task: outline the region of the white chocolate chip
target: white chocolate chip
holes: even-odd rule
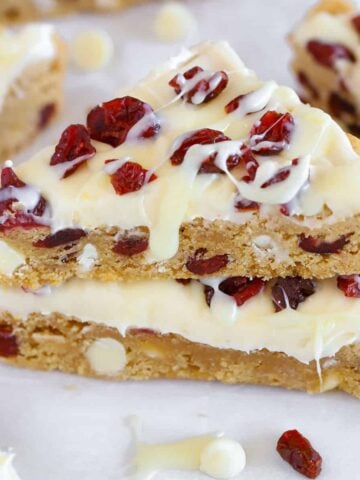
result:
[[[11,247],[4,241],[0,241],[0,273],[8,277],[10,277],[19,266],[24,265],[25,261],[25,257]]]
[[[173,1],[174,2],[168,2],[162,6],[157,15],[154,22],[154,32],[161,41],[171,42],[183,39],[190,33],[196,29],[196,21],[189,9],[184,5],[182,3]]]
[[[75,39],[73,45],[73,58],[77,66],[85,70],[98,70],[105,67],[110,61],[114,52],[114,46],[111,38],[105,30],[90,30],[88,31],[84,31],[78,34]]]
[[[246,456],[244,450],[240,444],[233,440],[225,438],[218,438],[208,444],[201,453],[200,462],[200,471],[216,479],[229,479],[234,477],[241,473],[246,464]]]
[[[118,341],[111,338],[101,338],[94,341],[87,350],[85,355],[89,362],[91,367],[96,373],[110,376],[121,372],[125,367],[127,362],[126,357],[126,352],[124,346]]]
[[[85,272],[87,272],[91,270],[96,262],[98,258],[98,254],[97,250],[95,246],[89,243],[84,246],[82,253],[81,253],[78,258],[78,262],[80,271]]]
[[[0,479],[3,480],[20,480],[20,479],[15,470],[12,463],[15,456],[14,453],[8,452],[0,451]]]

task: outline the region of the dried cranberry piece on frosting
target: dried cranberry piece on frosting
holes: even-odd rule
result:
[[[215,73],[205,72],[200,66],[194,66],[185,72],[178,74],[169,81],[169,85],[174,88],[176,94],[182,96],[188,103],[197,104],[206,103],[215,98],[226,88],[229,79],[227,74],[223,71],[213,72]]]
[[[291,171],[291,166],[290,166],[279,169],[278,171],[275,175],[261,185],[261,189],[267,188],[273,185],[281,182],[286,180],[289,176]],[[294,159],[292,162],[292,165],[297,165],[298,163],[298,159]]]
[[[294,119],[290,113],[281,113],[274,111],[267,111],[253,126],[250,132],[250,146],[254,152],[260,155],[268,156],[277,154],[284,150],[290,142],[290,138],[294,127]]]
[[[205,258],[207,251],[205,248],[200,248],[194,252],[194,256],[190,257],[186,263],[186,268],[191,272],[197,275],[203,275],[212,274],[218,272],[228,264],[229,259],[227,254],[223,254],[212,256],[214,257]]]
[[[260,206],[257,202],[249,200],[245,198],[241,198],[237,197],[234,205],[236,210],[243,211],[255,211],[259,210]]]
[[[0,231],[4,231],[17,228],[29,229],[44,226],[44,222],[39,220],[45,213],[47,206],[46,200],[33,189],[34,198],[38,200],[35,206],[31,208],[21,202],[21,190],[27,186],[15,173],[12,167],[6,166],[1,170],[1,185],[0,192],[3,199],[0,202],[0,216],[1,218]]]
[[[356,58],[352,51],[345,46],[337,43],[329,43],[317,40],[310,40],[307,44],[307,49],[314,59],[316,61],[320,64],[328,68],[334,68],[338,60],[347,60],[351,62],[355,62]]]
[[[349,235],[341,235],[339,238],[332,242],[325,241],[313,236],[306,236],[303,234],[300,235],[298,246],[303,250],[310,253],[315,253],[324,255],[331,254],[339,253],[343,249],[345,245],[349,243]]]
[[[60,230],[54,233],[49,235],[42,239],[33,242],[33,246],[40,248],[53,248],[70,243],[72,243],[87,235],[85,231],[81,229],[77,228],[68,228],[66,229]]]
[[[276,313],[284,309],[289,308],[296,310],[299,304],[305,301],[310,296],[315,293],[315,283],[310,279],[304,279],[300,277],[287,277],[283,278],[278,278],[272,287],[272,298]]]
[[[341,290],[343,291],[345,296],[350,297],[360,298],[360,276],[355,274],[356,275],[339,276],[337,279],[337,287]]]
[[[112,250],[114,253],[126,256],[131,256],[139,254],[147,250],[148,246],[148,240],[145,236],[133,235],[127,235],[118,239]]]
[[[92,109],[87,116],[87,126],[89,130],[91,138],[110,145],[116,147],[122,144],[128,139],[152,138],[160,131],[160,124],[153,110],[150,105],[136,98],[129,96],[125,96],[101,104]]]
[[[50,165],[54,166],[62,164],[67,164],[67,168],[62,173],[62,178],[66,178],[75,172],[79,167],[96,154],[96,149],[91,143],[91,141],[89,133],[85,126],[80,124],[72,124],[64,130],[58,143],[55,148],[55,151],[50,160]]]
[[[10,187],[21,188],[25,186],[26,185],[23,181],[18,178],[14,171],[11,167],[4,167],[1,172],[1,187],[4,188]]]
[[[171,154],[170,159],[173,166],[181,165],[183,162],[187,152],[193,145],[209,145],[231,140],[230,138],[223,134],[221,131],[205,128],[193,132],[186,136],[179,145],[175,143],[176,147]],[[199,169],[199,173],[224,173],[222,169],[215,165],[215,161],[218,153],[216,152],[203,159],[202,163]],[[240,163],[240,155],[230,155],[227,160],[227,167],[230,171]]]
[[[239,276],[235,277],[231,277],[224,280],[219,284],[219,290],[228,295],[233,297],[236,302],[237,306],[241,306],[247,301],[262,291],[264,287],[266,282],[259,278],[251,278]]]
[[[322,459],[320,455],[312,446],[308,439],[307,439],[296,430],[290,430],[285,432],[284,432],[278,440],[276,449],[282,458],[293,467],[296,471],[310,479],[315,479],[320,475],[322,467]]]
[[[139,164],[135,162],[127,161],[113,173],[110,175],[111,183],[117,195],[122,195],[137,191],[141,189],[144,185],[153,181],[157,179],[156,173],[151,173],[149,170],[145,169]],[[108,163],[114,161],[112,160],[105,162]]]

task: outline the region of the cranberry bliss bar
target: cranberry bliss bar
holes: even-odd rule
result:
[[[297,77],[302,93],[303,98],[314,106],[320,107],[338,119],[341,124],[352,133],[358,136],[360,135],[360,97],[359,93],[360,71],[359,61],[360,45],[360,12],[356,9],[355,4],[347,0],[322,0],[316,7],[311,10],[303,21],[298,25],[290,36],[290,40],[294,51],[293,69]]]
[[[216,279],[205,278],[200,281],[178,282],[174,280],[165,280],[107,283],[94,280],[72,279],[61,286],[32,291],[12,287],[0,289],[0,356],[10,364],[48,370],[57,370],[104,378],[118,379],[182,378],[214,380],[230,383],[260,383],[317,392],[338,388],[360,397],[360,343],[360,318],[359,279],[352,277],[315,281],[297,278],[275,279],[267,283],[259,279],[236,278]]]
[[[65,65],[65,54],[64,47],[60,39],[56,36],[53,28],[49,25],[33,24],[14,32],[3,28],[0,33],[0,161],[5,160],[21,148],[29,144],[30,140],[49,124],[59,110],[62,104],[63,94],[62,90]]]
[[[7,22],[15,22],[32,20],[53,15],[59,15],[82,11],[111,11],[130,6],[136,3],[140,3],[142,0],[53,0],[1,0],[0,5],[0,20]]]
[[[15,168],[8,163],[1,173],[0,232],[1,259],[0,281],[4,284],[36,289],[48,284],[59,284],[72,277],[91,278],[110,281],[152,278],[198,278],[202,276],[254,276],[264,278],[299,276],[306,278],[324,278],[360,272],[360,198],[358,191],[360,173],[359,142],[354,138],[349,138],[327,114],[302,103],[292,89],[278,86],[274,81],[263,82],[250,72],[226,43],[204,43],[173,59],[121,97],[93,107],[84,125],[74,124],[65,129],[56,145],[45,149],[29,161]]]

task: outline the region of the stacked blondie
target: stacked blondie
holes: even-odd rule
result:
[[[0,232],[0,356],[10,364],[115,379],[185,378],[267,384],[315,392],[339,388],[360,397],[360,242],[360,172],[359,141],[346,135],[326,113],[302,103],[295,92],[272,81],[262,82],[243,63],[226,43],[203,43],[166,63],[133,88],[91,109],[83,124],[72,124],[62,133],[56,146],[46,148],[27,162],[15,168],[9,161],[1,171]]]

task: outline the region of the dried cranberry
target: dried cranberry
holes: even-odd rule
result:
[[[215,293],[215,292],[214,288],[208,285],[204,285],[204,290],[205,300],[208,306],[210,307],[211,305],[212,299]]]
[[[315,100],[319,98],[319,93],[318,91],[311,82],[308,77],[303,71],[299,71],[297,74],[297,78],[299,83],[309,92],[310,92],[312,96]]]
[[[176,282],[182,284],[182,285],[186,285],[190,284],[192,280],[189,278],[185,279],[175,279]]]
[[[7,324],[0,324],[0,357],[12,357],[18,355],[19,351],[19,348],[16,336],[13,332],[13,328]]]
[[[135,162],[127,161],[110,176],[113,187],[115,191],[118,195],[122,195],[137,191],[141,189],[144,185],[153,181],[157,179],[157,176],[153,173],[149,174],[149,171],[145,169],[139,164]]]
[[[257,154],[267,156],[277,154],[283,150],[290,143],[290,137],[294,127],[294,119],[290,113],[281,113],[274,111],[268,111],[262,116],[260,120],[253,125],[250,134],[250,145]],[[257,148],[255,147],[263,142],[270,143],[263,147]]]
[[[184,92],[182,96],[187,102],[195,104],[206,103],[215,98],[226,88],[229,79],[227,74],[223,71],[219,71],[209,75],[208,78],[201,78],[194,86],[192,80],[198,75],[204,71],[201,67],[195,66],[182,74],[178,74],[169,81],[169,85],[174,88],[176,94],[180,94]],[[189,82],[190,86],[189,90],[186,89],[186,83]]]
[[[250,148],[246,147],[246,148],[242,150],[242,154],[240,159],[241,163],[243,163],[247,172],[247,175],[242,178],[243,181],[248,182],[252,182],[255,178],[257,170],[259,166],[259,164]]]
[[[259,278],[252,278],[238,276],[236,277],[231,277],[224,280],[219,284],[219,290],[226,294],[231,296],[235,299],[237,306],[243,305],[246,301],[250,299],[262,291],[266,282]]]
[[[25,186],[26,185],[23,181],[18,178],[14,171],[11,167],[4,167],[1,172],[1,187],[4,188],[13,187],[17,188],[21,188]]]
[[[353,26],[360,35],[360,15],[356,15],[358,16],[353,17],[351,21]]]
[[[285,167],[281,169],[275,174],[275,175],[261,185],[262,190],[263,189],[268,188],[268,187],[281,182],[285,180],[289,177],[291,171],[290,167]]]
[[[140,100],[130,96],[115,99],[97,106],[91,110],[87,117],[87,126],[90,132],[91,138],[110,145],[116,147],[125,142],[131,129],[142,120],[144,123],[143,127],[137,134],[137,138],[149,138],[154,136],[160,131],[160,125],[153,110],[150,105]]]
[[[321,473],[322,463],[322,459],[319,453],[314,449],[309,441],[296,430],[289,430],[282,434],[277,443],[277,451],[283,459],[287,462],[298,472],[308,478],[315,479]]]
[[[48,104],[47,104],[41,109],[39,113],[38,128],[42,129],[46,127],[54,116],[56,112],[56,106],[54,103],[50,103]]]
[[[351,297],[360,298],[360,276],[355,274],[356,275],[339,276],[337,279],[337,287],[344,292],[345,296],[347,297]]]
[[[250,95],[254,93],[255,92],[248,92],[250,93],[240,95],[236,97],[228,103],[225,107],[225,111],[228,115],[238,109],[242,102]],[[256,113],[262,110],[264,108],[251,108],[250,106],[248,110],[247,108],[247,114]]]
[[[301,233],[298,245],[302,249],[307,252],[321,254],[323,255],[339,253],[349,241],[348,239],[349,235],[341,235],[336,241],[330,242],[324,241],[316,237],[310,236],[306,236]]]
[[[69,228],[60,230],[53,234],[51,234],[42,239],[38,240],[33,243],[33,246],[40,248],[52,248],[56,247],[70,243],[75,242],[86,235],[86,232],[84,230],[77,228],[75,229]]]
[[[132,256],[144,252],[148,247],[148,240],[145,236],[129,235],[118,239],[115,245],[112,250],[114,253],[119,254],[126,256]]]
[[[190,147],[194,145],[208,145],[231,140],[220,131],[207,128],[195,131],[184,139],[180,145],[172,154],[170,158],[172,165],[176,166],[182,164],[186,154]],[[215,152],[203,160],[203,161],[199,169],[199,173],[224,173],[221,169],[214,164],[218,153]],[[227,168],[230,170],[236,167],[240,161],[240,155],[231,155],[227,160]]]
[[[152,329],[148,328],[131,328],[127,330],[127,334],[134,335],[156,335],[156,331]]]
[[[296,310],[299,304],[305,301],[310,296],[315,293],[315,283],[310,279],[304,279],[300,277],[286,277],[284,278],[278,278],[272,287],[272,297],[273,303],[277,312],[290,307],[292,309]]]
[[[332,114],[333,115],[337,117],[340,117],[344,114],[355,115],[356,113],[356,109],[354,105],[342,97],[337,93],[336,92],[332,92],[329,97],[329,107]]]
[[[227,254],[218,255],[208,258],[204,258],[208,250],[201,248],[196,250],[194,256],[189,258],[186,264],[186,268],[193,273],[197,275],[201,275],[212,274],[217,272],[223,268],[228,264],[229,259]]]
[[[338,60],[342,59],[354,62],[356,61],[356,58],[352,51],[345,46],[340,44],[334,43],[329,43],[321,41],[316,40],[312,40],[307,43],[307,49],[316,61],[322,65],[328,68],[334,68]]]
[[[3,232],[15,228],[31,229],[36,227],[40,227],[45,224],[39,220],[42,217],[47,207],[47,202],[41,195],[36,206],[32,209],[25,210],[23,209],[14,208],[14,204],[18,204],[18,200],[16,197],[17,193],[15,189],[20,189],[26,186],[26,185],[15,173],[11,167],[4,167],[1,172],[1,187],[0,191],[3,195],[4,199],[0,201],[0,216],[2,219],[0,226],[0,231]]]
[[[245,199],[246,198],[237,198],[235,202],[235,208],[240,211],[255,211],[259,210],[260,206],[257,202]]]
[[[64,130],[52,156],[49,164],[52,166],[68,162],[72,162],[64,172],[62,178],[66,178],[75,172],[79,167],[96,154],[96,149],[91,143],[89,132],[87,131],[86,127],[80,124],[72,124]]]

